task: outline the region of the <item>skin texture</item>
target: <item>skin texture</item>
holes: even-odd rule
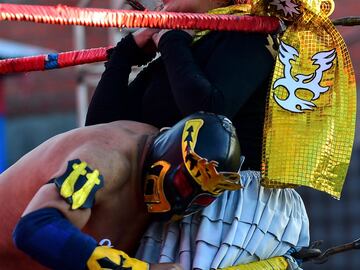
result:
[[[111,123],[76,129],[54,137],[45,142],[22,158],[0,176],[0,203],[4,206],[1,211],[2,222],[0,224],[0,230],[2,234],[2,241],[0,241],[0,256],[1,268],[10,270],[15,269],[45,269],[17,249],[12,242],[12,231],[21,216],[45,207],[53,207],[59,209],[73,224],[99,241],[104,238],[110,239],[114,247],[131,254],[135,249],[142,234],[150,221],[150,217],[143,202],[142,181],[141,175],[143,162],[149,145],[159,130],[149,125],[127,121],[119,121]],[[60,196],[59,192],[53,183],[45,184],[51,179],[63,174],[67,166],[67,162],[74,159],[79,159],[88,163],[89,168],[98,169],[104,178],[104,187],[96,193],[95,204],[91,209],[77,210],[70,210],[69,204]],[[151,270],[180,269],[176,263],[166,265],[152,265]]]

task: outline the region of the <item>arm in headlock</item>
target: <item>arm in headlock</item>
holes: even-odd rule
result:
[[[66,219],[62,213],[55,208],[43,208],[28,214],[22,218],[17,225],[13,235],[16,246],[23,251],[42,264],[52,269],[58,270],[101,269],[115,269],[120,266],[127,267],[138,270],[144,270],[148,269],[148,264],[144,262],[131,258],[124,252],[105,246],[98,246],[96,241],[91,237],[83,233]]]
[[[17,247],[45,266],[57,270],[80,270],[87,269],[91,270],[106,269],[115,269],[118,267],[129,267],[135,270],[145,270],[150,267],[147,263],[131,258],[123,252],[109,247],[98,246],[96,240],[80,230],[88,222],[90,215],[90,209],[79,209],[70,212],[68,203],[64,200],[62,200],[54,184],[47,184],[41,188],[30,203],[23,216],[18,223],[13,233],[13,238]]]
[[[122,267],[137,270],[145,270],[149,269],[149,265],[142,261],[130,257],[124,252],[105,246],[98,246],[95,240],[91,237],[83,233],[66,219],[62,213],[56,208],[42,208],[26,215],[20,220],[14,232],[14,240],[18,248],[20,249],[42,264],[52,269],[59,270],[72,270],[87,269],[91,270],[106,269],[117,269],[117,267]],[[251,263],[244,265],[240,265],[224,268],[224,270],[256,270],[261,269],[265,270],[270,269],[287,270],[288,264],[284,257],[275,257],[269,259]],[[158,269],[166,269],[166,265],[162,265],[165,267]]]
[[[269,79],[273,70],[274,60],[267,48],[268,44],[267,35],[259,33],[223,32],[213,32],[202,38],[207,40],[201,48],[207,52],[206,64],[201,68],[198,58],[193,56],[193,45],[191,36],[180,30],[173,30],[165,33],[160,39],[158,46],[169,79],[171,90],[177,105],[183,115],[187,115],[200,110],[223,114],[230,118],[234,117],[241,107],[246,103],[250,96],[263,87],[267,88]]]
[[[145,64],[155,56],[155,53],[148,54],[144,52],[137,45],[132,35],[129,34],[119,42],[113,49],[109,50],[109,59],[105,64],[105,71],[104,71],[92,97],[87,113],[85,126],[109,122],[122,119],[129,120],[134,120],[128,112],[132,107],[136,101],[128,90],[129,75],[131,71],[132,66]]]

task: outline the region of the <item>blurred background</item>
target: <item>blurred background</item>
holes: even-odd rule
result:
[[[0,76],[0,172],[10,166],[22,156],[45,140],[54,135],[82,125],[88,101],[103,69],[103,63],[48,71],[23,73]],[[109,29],[37,24],[26,22],[11,22],[1,21],[0,26],[0,59],[66,51],[85,48],[100,47],[113,45],[125,35],[127,30]],[[299,190],[304,199],[310,218],[312,240],[324,240],[323,248],[350,242],[360,237],[360,214],[357,208],[360,204],[360,140],[359,125],[357,125],[354,148],[350,167],[341,200],[336,200],[325,194],[304,188]],[[48,5],[62,4],[71,6],[126,9],[130,8],[121,0],[62,0],[58,2],[41,0],[37,1],[13,1],[0,1],[0,3],[10,3]],[[303,269],[340,269],[355,270],[360,269],[360,249],[331,257],[327,263],[322,265],[317,265],[309,263],[303,265]],[[360,26],[352,27],[338,27],[348,46],[352,59],[358,83],[360,86]],[[332,19],[347,16],[360,16],[360,0],[335,0],[336,6]]]

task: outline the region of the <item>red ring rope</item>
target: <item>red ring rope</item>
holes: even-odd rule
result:
[[[227,31],[264,32],[268,33],[275,32],[279,26],[279,22],[277,18],[264,16],[247,16],[202,14],[196,13],[183,13],[167,12],[145,11],[119,10],[71,7],[62,5],[52,6],[27,5],[5,4],[0,4],[0,20],[17,21],[29,21],[38,23],[71,25],[78,25],[96,27],[117,27],[121,28],[126,27],[132,28],[137,27],[162,28],[175,29],[175,28],[192,29],[203,29]]]
[[[200,29],[271,33],[276,32],[279,27],[279,23],[278,19],[273,17],[222,15],[164,12],[118,10],[70,7],[61,5],[53,6],[24,5],[8,4],[0,4],[0,20],[17,21],[29,21],[38,23],[57,24],[90,26],[95,27],[147,27],[154,28],[185,29]],[[54,54],[2,60],[0,62],[0,74],[41,70],[70,66],[101,61],[106,60],[106,48],[93,48],[93,49],[60,53],[55,55],[56,59],[55,64],[48,62],[48,58]]]

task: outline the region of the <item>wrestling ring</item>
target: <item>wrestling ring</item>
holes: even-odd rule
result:
[[[276,17],[265,16],[200,14],[165,12],[159,12],[144,10],[144,6],[135,0],[125,0],[136,10],[123,10],[124,0],[120,5],[120,11],[118,5],[114,5],[115,1],[110,2],[111,9],[87,8],[90,1],[84,0],[79,2],[77,7],[67,6],[59,4],[54,6],[26,5],[18,4],[0,4],[0,21],[22,21],[45,24],[75,26],[84,26],[82,27],[74,27],[74,46],[75,50],[15,58],[11,58],[0,60],[0,75],[25,72],[50,70],[73,66],[80,66],[77,70],[79,74],[79,83],[76,90],[77,116],[79,124],[84,122],[88,100],[88,84],[85,80],[93,84],[91,76],[84,78],[89,72],[80,65],[99,62],[107,60],[107,50],[113,46],[107,46],[95,48],[86,48],[84,40],[86,27],[108,28],[113,32],[119,33],[118,29],[127,29],[139,27],[181,29],[188,29],[232,31],[257,32],[274,33],[278,31],[281,24],[280,20]],[[334,25],[352,26],[360,24],[360,17],[348,17],[333,21]],[[119,37],[110,39],[117,41]]]
[[[280,20],[276,17],[264,16],[246,16],[182,13],[164,12],[133,10],[122,10],[73,7],[61,5],[53,6],[21,5],[15,4],[0,4],[0,21],[24,21],[36,23],[76,26],[112,28],[136,28],[141,27],[171,29],[189,29],[250,32],[275,33],[277,32],[281,24]],[[47,54],[27,57],[0,60],[0,75],[14,73],[47,70],[55,69],[91,63],[100,62],[107,60],[107,50],[113,46],[106,46],[104,47],[94,48]],[[323,259],[336,253],[354,249],[359,249],[359,239],[354,242],[328,250],[323,255]],[[351,26],[360,25],[360,17],[349,17],[338,19],[333,21],[334,25]]]
[[[171,29],[188,29],[209,30],[232,31],[254,32],[273,33],[277,32],[280,26],[279,18],[267,16],[256,16],[242,15],[244,16],[188,13],[160,12],[153,11],[123,10],[72,7],[63,5],[51,6],[26,5],[10,4],[0,4],[0,21],[25,21],[37,23],[68,25],[74,25],[90,27],[101,27],[134,28],[141,27]],[[35,71],[52,69],[103,61],[105,61],[107,56],[106,52],[111,46],[105,47],[95,48],[19,58],[0,60],[0,74]],[[350,26],[360,24],[360,17],[350,17],[339,19],[334,21],[334,25],[345,25]]]

